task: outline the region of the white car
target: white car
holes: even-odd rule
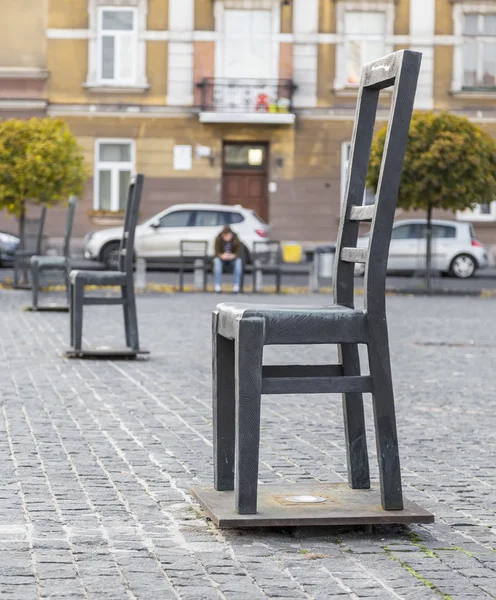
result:
[[[173,206],[137,226],[135,238],[135,251],[137,255],[151,261],[170,261],[179,259],[181,240],[198,241],[204,240],[208,242],[208,256],[214,256],[214,240],[225,225],[231,226],[242,242],[242,259],[248,264],[255,242],[263,242],[268,240],[269,226],[252,211],[239,205],[235,206],[208,204],[183,204]],[[98,231],[87,235],[84,242],[84,255],[86,259],[102,261],[108,268],[116,268],[122,228],[112,228]]]
[[[432,220],[432,270],[460,278],[468,278],[474,275],[477,269],[488,267],[488,252],[482,243],[476,238],[471,224],[457,221],[439,220]],[[426,260],[426,231],[427,223],[426,219],[398,220],[393,226],[388,262],[388,272],[413,272],[425,270]],[[369,234],[359,238],[357,246],[363,248],[369,245]],[[355,268],[355,275],[359,276],[364,274],[364,265],[357,264]]]

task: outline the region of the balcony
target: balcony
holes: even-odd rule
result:
[[[296,121],[292,106],[293,94],[296,87],[292,80],[221,79],[217,78],[206,78],[197,85],[201,93],[201,102],[200,123],[237,123],[260,124],[284,124],[291,125]]]

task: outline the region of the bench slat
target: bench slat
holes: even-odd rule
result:
[[[263,377],[262,382],[262,394],[304,394],[327,393],[369,393],[373,391],[373,384],[372,377],[368,376],[340,376],[336,377]]]

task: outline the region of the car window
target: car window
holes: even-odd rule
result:
[[[395,239],[398,240],[402,239],[406,239],[410,237],[409,234],[410,225],[401,225],[403,226],[398,226],[393,229],[391,239]]]
[[[244,221],[244,217],[239,213],[232,212],[228,212],[227,214],[226,212],[226,224],[233,224],[240,223]]]
[[[190,226],[191,222],[192,215],[192,211],[181,210],[173,212],[167,214],[160,219],[160,227],[185,227]]]
[[[194,226],[201,227],[215,227],[220,226],[224,224],[223,215],[222,211],[213,211],[201,210],[195,212]]]
[[[456,228],[452,226],[438,225],[433,225],[432,234],[434,238],[456,238]]]

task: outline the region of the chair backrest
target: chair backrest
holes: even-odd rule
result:
[[[252,258],[253,262],[258,259],[262,264],[273,265],[279,265],[282,260],[282,250],[280,241],[274,241],[258,241],[253,244]]]
[[[385,290],[388,255],[398,194],[421,61],[421,53],[403,50],[367,64],[363,68],[358,98],[351,148],[345,199],[340,222],[334,272],[334,300],[336,304],[354,307],[354,263],[365,263],[365,309],[372,314],[385,314]],[[387,136],[385,142],[375,204],[362,206],[380,91],[393,86]],[[360,222],[371,222],[369,248],[357,248]]]
[[[144,181],[144,175],[138,174],[131,179],[127,196],[123,235],[121,240],[119,252],[119,270],[132,277],[133,269],[133,260],[135,233],[138,219]]]
[[[69,200],[64,241],[63,252],[63,256],[66,258],[70,258],[70,245],[77,202],[77,196],[71,196]]]
[[[44,205],[41,209],[39,218],[27,217],[24,218],[23,229],[20,246],[20,249],[31,253],[35,255],[41,255],[44,227],[46,216],[46,208]]]

